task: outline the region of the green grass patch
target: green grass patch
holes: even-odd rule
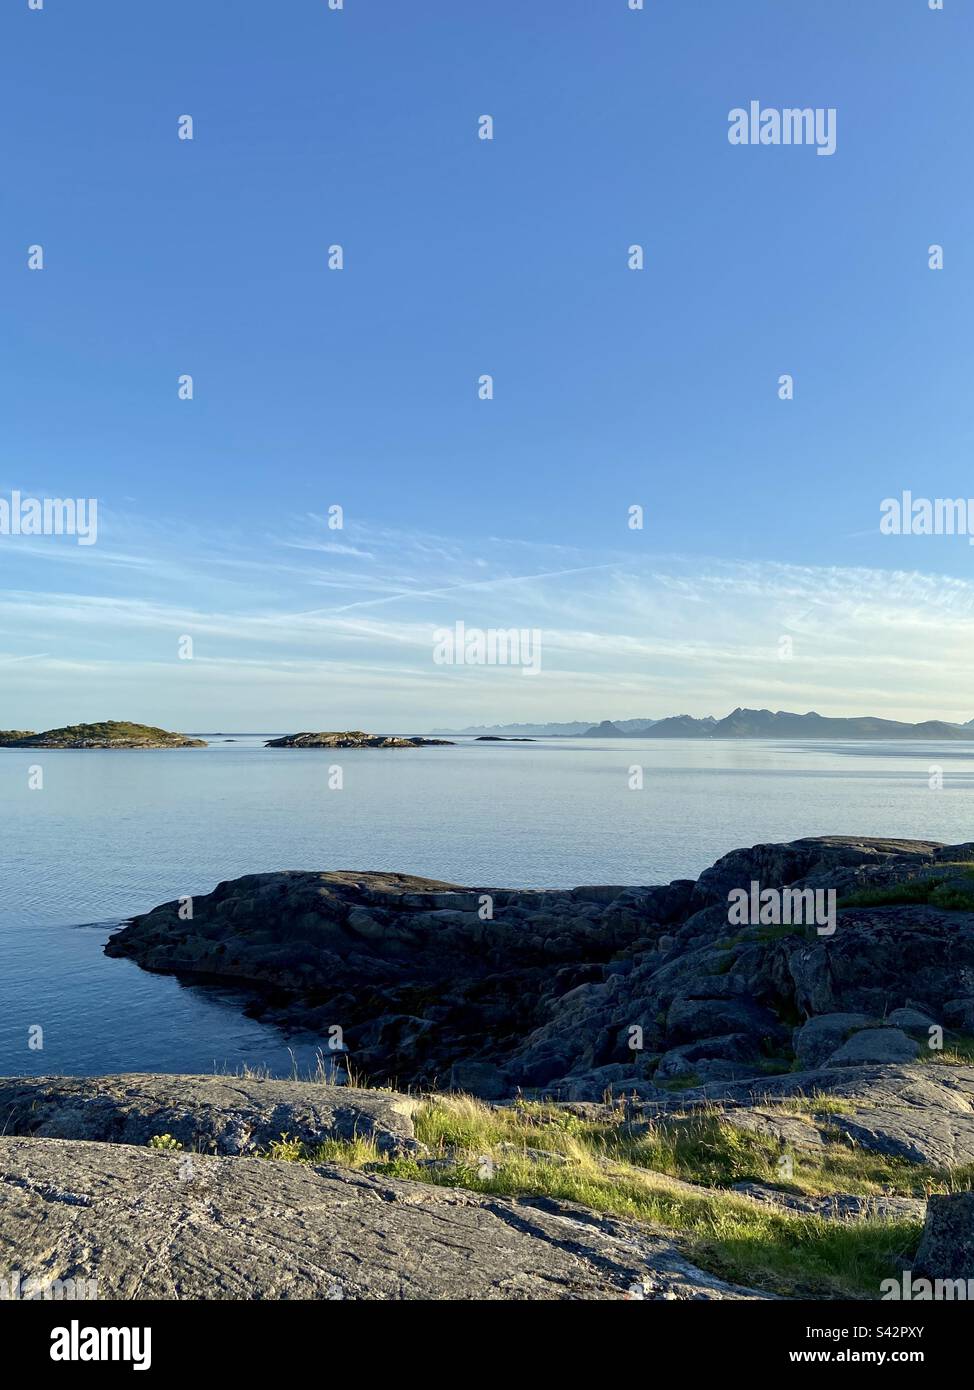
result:
[[[581,1149],[565,1163],[538,1161],[517,1155],[506,1156],[487,1177],[478,1161],[436,1173],[433,1182],[506,1197],[540,1196],[577,1203],[595,1211],[663,1227],[677,1234],[691,1259],[731,1280],[795,1296],[802,1293],[822,1297],[876,1297],[881,1280],[894,1274],[897,1257],[911,1254],[919,1239],[921,1223],[869,1221],[842,1223],[784,1212],[727,1191],[685,1188],[659,1174],[621,1163],[606,1165]],[[430,1171],[410,1159],[396,1159],[384,1169],[392,1176],[430,1181]]]
[[[938,1049],[922,1047],[917,1060],[932,1064],[963,1066],[974,1064],[974,1038],[967,1035],[955,1035],[948,1039],[944,1048]]]
[[[672,1093],[677,1093],[703,1084],[697,1072],[687,1072],[665,1080],[654,1080],[654,1084],[660,1089]]]
[[[907,881],[885,887],[859,890],[839,899],[837,906],[841,908],[926,904],[948,910],[974,910],[974,881],[968,886],[963,880],[974,880],[974,868],[967,863],[956,866],[958,871],[947,878],[941,874]]]
[[[541,1102],[494,1108],[462,1095],[428,1100],[414,1115],[415,1136],[428,1148],[434,1162],[427,1164],[412,1155],[384,1156],[368,1138],[306,1146],[285,1136],[266,1153],[266,1158],[354,1167],[386,1176],[511,1197],[546,1197],[579,1204],[595,1211],[668,1229],[695,1262],[732,1281],[793,1296],[870,1298],[878,1296],[880,1281],[896,1273],[896,1260],[911,1256],[919,1239],[920,1222],[867,1219],[843,1222],[781,1210],[729,1190],[734,1182],[755,1181],[814,1196],[838,1191],[864,1195],[898,1190],[919,1194],[932,1188],[933,1177],[920,1168],[842,1145],[792,1154],[790,1181],[781,1180],[781,1147],[775,1138],[736,1129],[709,1108],[650,1123],[626,1123],[623,1109],[598,1120]],[[825,1096],[805,1103],[834,1113],[838,1104]]]

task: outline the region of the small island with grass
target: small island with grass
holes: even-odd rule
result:
[[[207,747],[205,741],[151,726],[125,721],[105,721],[96,723],[60,727],[39,733],[19,732],[15,731],[0,733],[0,747],[49,750],[68,749],[149,749],[158,748]]]
[[[339,732],[302,732],[267,741],[264,747],[275,748],[321,749],[354,748],[414,748],[432,746],[453,746],[449,740],[413,737],[386,736],[370,734],[360,730]]]

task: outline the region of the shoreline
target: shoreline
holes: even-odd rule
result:
[[[207,969],[224,983],[239,966],[316,1026],[323,1053],[348,1069],[342,1086],[321,1071],[301,1081],[253,1074],[156,1073],[0,1078],[0,1177],[11,1196],[0,1208],[0,1230],[40,1230],[46,1249],[63,1244],[57,1209],[38,1225],[39,1182],[70,1187],[73,1216],[115,1297],[210,1297],[216,1285],[242,1298],[535,1297],[726,1300],[876,1298],[909,1259],[912,1278],[951,1278],[970,1238],[964,1174],[974,1170],[974,992],[965,993],[974,963],[974,845],[831,836],[731,851],[694,879],[647,887],[592,885],[566,890],[479,889],[402,874],[252,874],[142,914],[112,936],[105,951],[169,973]],[[729,904],[783,905],[789,892],[815,908],[823,891],[837,894],[835,923],[753,921],[730,927]],[[167,1225],[176,1182],[182,1218],[147,1282],[125,1251]],[[21,1235],[22,1269],[42,1253]],[[446,1240],[442,1261],[418,1257]]]
[[[715,1079],[774,1073],[795,1061],[791,1036],[800,1018],[844,1010],[874,1020],[916,1002],[930,1010],[967,991],[963,972],[925,995],[897,961],[883,957],[882,932],[915,912],[910,900],[839,910],[850,897],[900,882],[906,895],[931,882],[927,934],[948,937],[968,913],[939,908],[936,895],[943,863],[963,906],[974,910],[974,848],[917,841],[827,837],[733,851],[694,879],[653,886],[591,885],[567,889],[520,890],[471,887],[401,874],[283,871],[224,881],[211,893],[164,904],[122,926],[105,945],[106,956],[127,958],[156,973],[221,980],[254,992],[247,1014],[319,1037],[350,1056],[357,1071],[383,1082],[393,1077],[422,1088],[442,1081],[493,1099],[548,1086],[593,1100],[602,1081],[634,1087],[641,1095],[685,1072]],[[834,972],[836,961],[852,974],[849,987],[815,998],[801,951]],[[748,922],[759,883],[780,896],[783,915]],[[827,922],[791,920],[792,899],[812,911],[829,903]],[[676,1004],[704,1000],[677,1026],[665,1021]],[[641,1029],[637,1048],[626,1042],[627,1027]],[[974,1003],[959,1010],[974,1031]]]

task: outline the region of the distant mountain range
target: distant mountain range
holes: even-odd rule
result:
[[[837,738],[890,740],[899,739],[958,740],[974,739],[974,720],[962,726],[939,720],[910,723],[867,716],[855,717],[824,717],[814,712],[802,714],[764,709],[737,709],[721,720],[683,715],[663,719],[640,731],[638,736],[652,738],[758,739],[765,738],[822,739]],[[586,730],[584,737],[630,737],[634,734],[613,721],[604,721]]]
[[[822,716],[814,712],[800,714],[784,711],[738,708],[723,719],[678,715],[657,720],[649,719],[604,720],[593,724],[582,721],[509,724],[470,727],[459,730],[437,729],[431,733],[442,735],[615,738],[633,737],[743,739],[774,738],[816,739],[839,738],[888,740],[899,739],[958,740],[974,739],[974,719],[960,725],[937,719],[912,723],[867,716],[839,718]]]

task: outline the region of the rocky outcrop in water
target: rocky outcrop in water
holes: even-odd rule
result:
[[[172,902],[138,918],[111,938],[105,950],[163,972],[226,978],[252,986],[254,1013],[329,1037],[337,1026],[355,1070],[373,1079],[434,1088],[446,1084],[497,1099],[527,1089],[568,1099],[598,1099],[607,1087],[645,1098],[820,1068],[836,1073],[950,1055],[974,1029],[974,845],[832,837],[733,851],[697,879],[655,887],[596,886],[544,891],[481,889],[393,874],[287,872],[246,876],[194,900],[192,921]],[[742,926],[731,919],[729,895],[769,890],[838,896],[834,928],[757,921]]]
[[[411,748],[431,746],[452,746],[448,740],[416,737],[383,736],[365,733],[361,730],[340,732],[298,733],[267,741],[264,747],[275,748],[328,749],[361,748]]]
[[[138,919],[109,939],[107,954],[131,957],[149,969],[172,973],[223,976],[264,988],[254,1012],[323,1034],[340,1026],[356,1069],[375,1079],[430,1086],[452,1074],[454,1084],[490,1094],[512,1089],[497,1066],[501,1054],[520,1047],[560,997],[584,982],[602,979],[611,956],[630,949],[648,921],[675,921],[689,899],[691,883],[648,890],[595,886],[560,892],[480,890],[398,874],[312,873],[292,871],[236,879],[193,901],[193,920],[182,920],[178,904],[168,904]],[[475,1061],[477,1073],[462,1069]]]

